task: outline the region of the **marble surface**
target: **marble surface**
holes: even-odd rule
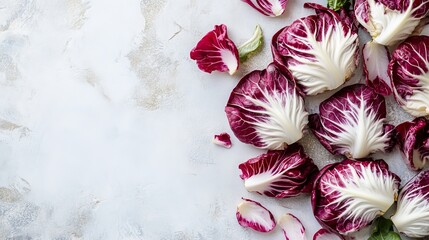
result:
[[[313,13],[302,7],[303,1],[291,0],[284,15],[276,19],[265,17],[238,0],[205,1],[201,0],[0,0],[0,239],[26,239],[30,240],[103,239],[191,240],[214,239],[284,239],[279,228],[265,235],[240,227],[235,218],[235,209],[242,196],[262,202],[277,217],[287,212],[292,212],[301,219],[308,231],[308,238],[320,227],[312,215],[309,197],[305,196],[289,199],[273,199],[246,192],[239,176],[238,164],[263,152],[241,143],[233,136],[233,148],[226,150],[211,143],[212,135],[225,131],[231,133],[224,112],[224,107],[231,90],[242,76],[251,70],[264,68],[271,60],[269,45],[265,44],[262,52],[243,65],[235,76],[219,73],[207,74],[198,70],[195,63],[189,59],[189,52],[199,39],[216,24],[224,23],[228,26],[230,38],[238,44],[249,39],[257,23],[261,25],[267,42],[278,29],[298,18]],[[338,160],[331,156],[309,133],[301,142],[319,167]],[[414,174],[408,171],[396,151],[383,157],[405,182]],[[389,121],[396,124],[410,118],[389,97]],[[318,103],[333,92],[308,99],[307,106],[310,112],[316,112]],[[351,83],[361,80],[361,71],[357,71]],[[313,1],[325,4],[324,0]]]

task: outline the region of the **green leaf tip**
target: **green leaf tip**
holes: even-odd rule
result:
[[[241,45],[238,49],[239,54],[240,62],[244,62],[248,59],[251,54],[257,52],[255,51],[259,50],[263,43],[263,33],[261,28],[258,24],[252,37],[247,41]]]

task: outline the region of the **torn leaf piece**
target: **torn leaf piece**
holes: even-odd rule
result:
[[[230,137],[231,136],[227,133],[222,133],[218,135],[216,135],[214,136],[213,143],[215,144],[229,149],[230,147],[231,149],[232,143]]]
[[[364,57],[363,66],[364,72],[366,76],[366,81],[367,85],[371,87],[376,92],[384,96],[389,96],[392,92],[391,83],[390,78],[388,72],[388,67],[390,62],[390,58],[389,53],[387,47],[372,41],[365,44],[363,48],[363,59]]]
[[[286,213],[288,214],[285,214],[279,219],[278,224],[280,226],[284,233],[286,240],[307,240],[305,233],[305,229],[301,222],[297,217],[290,213]]]
[[[243,201],[238,205],[236,215],[239,224],[244,227],[248,227],[260,232],[270,232],[275,228],[276,224],[274,217],[271,212],[259,203],[250,199],[242,198]]]
[[[337,234],[330,232],[327,230],[323,228],[314,233],[313,240],[342,240],[344,239]]]
[[[228,38],[227,31],[227,26],[223,25],[216,25],[213,31],[208,32],[198,43],[194,49],[190,53],[191,59],[196,60],[199,68],[203,71],[209,73],[213,71],[228,72],[231,76],[235,73],[239,66],[239,57],[238,50],[235,44]]]
[[[288,0],[243,0],[241,1],[245,2],[258,11],[263,14],[270,17],[276,17],[282,15],[285,10]]]
[[[240,61],[242,63],[246,61],[252,53],[254,53],[259,50],[263,43],[263,35],[261,27],[258,24],[252,37],[247,41],[241,45],[238,49]]]

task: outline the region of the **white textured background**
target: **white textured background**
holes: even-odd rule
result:
[[[256,24],[261,24],[267,43],[275,32],[295,19],[313,12],[302,8],[303,1],[291,0],[284,16],[274,19],[265,17],[238,0],[0,0],[0,239],[28,240],[75,239],[103,240],[118,239],[178,240],[227,239],[283,239],[280,229],[268,234],[261,234],[240,227],[235,218],[235,209],[242,196],[260,201],[278,217],[290,211],[303,220],[310,239],[319,226],[312,215],[309,196],[278,200],[251,194],[246,191],[239,176],[238,164],[263,152],[241,143],[233,137],[233,148],[229,150],[213,145],[211,139],[213,135],[225,131],[231,133],[223,110],[231,90],[242,76],[251,70],[264,68],[271,60],[269,45],[265,45],[263,51],[240,67],[238,74],[233,77],[223,73],[207,74],[199,71],[195,63],[189,59],[189,52],[204,34],[212,29],[215,24],[225,23],[228,27],[231,39],[239,44],[251,37]],[[336,160],[309,134],[301,141],[319,167]],[[400,155],[395,152],[384,157],[405,182],[412,176],[400,159]],[[389,120],[395,124],[410,118],[389,98]],[[310,112],[317,112],[317,102],[329,96],[332,92],[306,101]],[[352,81],[357,81],[362,77],[359,70]],[[326,5],[324,0],[315,1]]]

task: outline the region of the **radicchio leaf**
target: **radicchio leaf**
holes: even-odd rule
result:
[[[421,238],[429,235],[429,171],[426,170],[417,175],[414,179],[405,185],[401,191],[398,199],[397,210],[395,214],[391,219],[398,231],[410,237]]]
[[[210,73],[213,71],[229,72],[230,75],[234,74],[238,68],[239,64],[239,57],[238,50],[234,43],[228,38],[227,31],[227,26],[223,25],[216,25],[213,31],[208,32],[198,43],[194,49],[190,53],[191,59],[196,60],[198,66],[202,71]]]
[[[392,58],[389,67],[389,73],[392,80],[392,85],[395,98],[405,111],[416,117],[429,115],[429,36],[414,36],[409,38],[398,46],[398,47],[392,54]]]
[[[344,7],[350,0],[328,0],[328,7],[334,10],[335,11],[337,11]]]
[[[344,155],[348,157],[357,159],[365,157],[372,153],[379,151],[385,152],[390,151],[393,147],[393,133],[394,126],[389,124],[384,124],[386,116],[386,108],[384,98],[365,85],[360,84],[356,84],[344,88],[320,104],[319,108],[320,114],[312,114],[309,118],[310,121],[309,126],[315,135],[324,147],[334,155]]]
[[[313,237],[313,240],[342,240],[344,239],[337,234],[330,232],[327,230],[322,228],[315,233]]]
[[[245,2],[258,11],[263,14],[270,17],[276,17],[282,15],[285,10],[288,0],[243,0],[241,1]]]
[[[237,138],[242,142],[252,144],[258,148],[275,150],[279,150],[283,149],[287,146],[296,142],[303,137],[303,131],[308,122],[308,114],[304,106],[304,100],[296,88],[292,76],[282,74],[274,64],[270,64],[265,71],[254,71],[242,78],[231,94],[225,110],[231,128]]]
[[[343,18],[337,13],[320,5],[312,3],[306,3],[303,7],[315,9],[316,14],[299,19],[277,32],[272,39],[272,51],[275,63],[280,66],[282,70],[286,69],[290,69],[298,84],[307,95],[315,95],[325,91],[335,89],[342,85],[345,81],[351,77],[356,68],[358,61],[359,49],[358,36],[354,26],[350,18]]]
[[[401,124],[396,127],[397,135],[397,142],[400,150],[407,165],[413,170],[419,170],[423,168],[429,160],[429,120],[421,117],[415,119],[411,122],[405,122]]]
[[[364,57],[363,66],[364,72],[366,76],[366,82],[368,86],[372,87],[374,91],[384,96],[388,96],[392,93],[391,84],[390,78],[388,72],[388,67],[390,62],[390,58],[388,48],[375,42],[369,42],[364,45],[363,50],[363,59]]]
[[[239,165],[241,172],[240,176],[245,182],[245,187],[248,191],[257,193],[271,197],[282,198],[296,196],[304,192],[310,192],[314,177],[317,173],[318,169],[311,159],[306,155],[302,146],[298,144],[293,144],[283,151],[277,150],[268,152]]]
[[[213,143],[220,146],[227,148],[231,148],[232,144],[230,137],[231,136],[227,133],[222,133],[218,135],[216,135],[214,136]]]
[[[254,53],[261,48],[263,41],[263,35],[261,27],[258,24],[252,37],[247,41],[240,46],[239,46],[238,50],[239,54],[240,62],[242,62],[246,61],[251,54]]]
[[[321,170],[315,182],[312,194],[312,202],[313,212],[317,220],[327,228],[340,234],[345,235],[355,232],[369,225],[376,217],[384,214],[392,205],[397,197],[400,180],[398,176],[388,170],[388,165],[382,160],[376,160],[368,159],[360,161],[355,161],[347,159],[342,162],[328,165]]]
[[[355,7],[356,18],[360,23],[370,34],[375,42],[387,46],[393,46],[404,40],[413,32],[420,21],[423,18],[429,13],[429,0],[356,0]]]
[[[242,198],[243,201],[238,205],[236,215],[239,224],[244,227],[248,227],[260,232],[267,232],[271,231],[275,228],[276,224],[274,217],[271,212],[259,203],[250,199]]]
[[[287,213],[282,216],[278,222],[279,227],[280,226],[284,233],[286,240],[307,240],[305,233],[305,229],[300,220],[295,216],[293,214]]]

